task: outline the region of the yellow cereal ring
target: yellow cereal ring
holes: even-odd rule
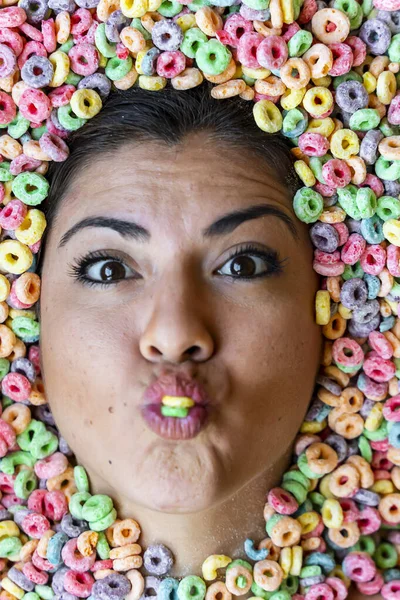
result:
[[[99,95],[94,89],[84,88],[74,92],[70,100],[70,104],[73,111],[79,118],[89,119],[98,114],[102,107],[102,101]]]
[[[225,555],[209,555],[205,560],[202,565],[202,572],[203,578],[207,581],[215,580],[218,575],[217,570],[226,567],[231,561],[232,563],[232,558]]]
[[[4,577],[0,582],[3,589],[4,589],[8,592],[14,596],[19,600],[21,600],[24,595],[25,595],[25,591],[14,583],[7,577]]]
[[[195,405],[195,403],[192,398],[188,397],[186,397],[170,396],[167,395],[162,397],[162,404],[166,406],[175,407],[185,408],[189,408]]]
[[[304,86],[303,88],[299,89],[287,89],[284,93],[280,99],[280,104],[284,110],[290,110],[298,106],[302,101],[307,90]]]
[[[264,131],[270,133],[274,133],[280,131],[282,127],[282,115],[278,108],[270,100],[261,100],[254,104],[253,111],[253,115],[258,126]]]
[[[359,139],[356,133],[349,129],[341,129],[333,134],[330,141],[330,149],[332,153],[336,158],[343,159],[347,159],[354,155],[357,155],[359,151]]]
[[[163,77],[159,76],[152,76],[140,75],[138,79],[139,87],[146,90],[155,91],[160,91],[165,87],[167,83],[167,79]]]
[[[400,246],[400,222],[395,219],[389,219],[383,223],[383,233],[386,239],[392,244],[396,246]]]
[[[325,526],[329,528],[338,528],[342,525],[343,521],[343,512],[342,508],[340,504],[337,500],[332,498],[327,498],[322,507],[321,513],[323,521]]]
[[[316,294],[315,306],[316,312],[316,323],[319,325],[326,325],[329,323],[331,315],[330,314],[330,296],[329,291],[325,290],[319,290]]]
[[[31,267],[33,260],[33,256],[31,251],[28,247],[17,240],[5,240],[0,243],[0,269],[5,272],[9,272],[15,274],[21,274],[26,271]]]
[[[22,223],[15,231],[15,235],[18,241],[29,246],[34,244],[41,239],[47,223],[43,212],[37,209],[32,209],[27,211],[27,213]]]
[[[49,85],[51,87],[58,87],[62,85],[66,80],[68,76],[70,69],[70,60],[67,54],[63,52],[58,50],[49,55],[49,60],[53,66],[54,70],[53,77]]]
[[[305,109],[308,113],[314,117],[318,117],[329,111],[333,104],[333,97],[331,92],[326,88],[321,86],[317,86],[308,90],[305,95],[303,99],[303,105]]]

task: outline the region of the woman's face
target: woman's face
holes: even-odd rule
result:
[[[264,160],[213,143],[206,135],[190,135],[182,145],[170,148],[153,143],[125,147],[111,156],[97,158],[77,177],[66,196],[46,241],[41,299],[41,357],[46,393],[58,427],[80,461],[126,498],[148,508],[168,512],[195,512],[222,502],[280,458],[292,443],[309,403],[320,356],[320,329],[314,322],[314,298],[318,282],[312,268],[312,253],[307,227],[296,220],[288,190],[275,179]],[[165,439],[152,431],[142,417],[140,407],[145,389],[160,375],[182,373],[201,382],[211,399],[208,421],[197,436],[184,440]],[[67,231],[85,219],[99,217],[134,222],[149,233],[134,237],[105,226],[84,227],[61,242]],[[73,267],[80,259],[101,250],[100,257],[82,272],[94,285],[75,279]],[[212,224],[235,211],[239,215],[205,233]],[[270,206],[282,216],[260,213]]]

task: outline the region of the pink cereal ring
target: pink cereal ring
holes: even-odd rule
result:
[[[342,222],[343,223],[333,223],[332,225],[337,232],[339,236],[339,246],[343,246],[347,241],[349,237],[349,232],[348,228],[346,224]]]
[[[323,196],[328,197],[332,197],[336,192],[335,188],[329,186],[318,182],[314,185],[314,189],[318,192]]]
[[[4,494],[10,494],[14,492],[14,480],[15,482],[16,475],[9,475],[4,473],[0,473],[0,491]]]
[[[45,532],[50,528],[50,524],[48,520],[45,516],[41,514],[31,513],[26,516],[23,520],[21,527],[24,532],[31,537],[35,539],[40,539]]]
[[[367,245],[365,250],[360,259],[360,264],[363,270],[367,273],[371,275],[379,275],[385,267],[386,261],[386,252],[381,246],[377,244],[378,245]]]
[[[68,465],[68,460],[66,456],[60,452],[56,452],[50,456],[40,460],[34,464],[34,468],[35,474],[41,479],[48,479],[57,476],[61,474],[67,469]]]
[[[94,45],[86,43],[80,43],[80,44],[73,46],[68,53],[69,59],[70,57],[71,68],[77,75],[87,76],[92,74],[97,71],[99,64],[99,57],[98,52]]]
[[[22,115],[34,123],[38,124],[47,119],[51,111],[51,102],[45,93],[38,89],[27,88],[20,97],[19,108]]]
[[[390,359],[393,355],[393,348],[391,344],[381,332],[377,331],[373,331],[368,335],[368,340],[370,345],[378,354],[380,356],[385,359]]]
[[[75,86],[69,84],[65,84],[51,91],[48,95],[51,101],[53,107],[59,107],[68,104],[73,94],[76,90]]]
[[[116,48],[116,54],[118,58],[122,60],[126,60],[130,54],[129,49],[122,44],[122,42],[118,42]],[[185,60],[186,62],[186,58],[185,56]],[[185,65],[186,67],[186,63],[185,61]],[[178,52],[180,51],[175,51]]]
[[[364,372],[372,379],[378,382],[386,382],[390,380],[395,374],[396,368],[393,362],[389,360],[386,360],[378,356],[370,356],[364,361],[363,368]]]
[[[286,43],[301,29],[299,25],[294,21],[293,23],[289,24],[284,23],[282,28],[282,32],[281,37]]]
[[[15,280],[12,284],[10,292],[7,301],[11,307],[15,308],[16,309],[26,309],[31,307],[34,303],[28,304],[23,303],[18,297],[17,293],[16,286],[18,280]]]
[[[26,22],[19,26],[19,30],[27,37],[34,41],[41,42],[43,41],[43,36],[40,30]]]
[[[343,513],[343,522],[347,523],[356,522],[360,515],[360,512],[356,504],[352,499],[344,498],[339,500]]]
[[[305,600],[334,600],[334,595],[333,591],[330,586],[325,583],[320,583],[322,584],[317,584],[310,586],[309,590],[305,595]]]
[[[227,31],[223,30],[217,30],[216,33],[216,37],[223,45],[227,45],[234,46],[233,39]]]
[[[360,345],[356,341],[346,337],[342,337],[334,341],[332,347],[332,354],[335,362],[347,367],[354,367],[362,363],[364,357],[364,353]]]
[[[341,259],[345,264],[352,265],[356,264],[360,259],[365,250],[366,246],[366,241],[360,234],[356,233],[352,233],[343,247],[341,251]]]
[[[297,21],[300,25],[310,22],[315,13],[317,12],[318,8],[316,0],[305,0],[304,2]]]
[[[28,499],[28,505],[27,503],[29,509],[34,511],[39,514],[44,514],[44,501],[47,491],[48,490],[42,489],[35,489],[30,495]]]
[[[382,196],[384,192],[384,188],[383,184],[379,178],[375,175],[371,174],[367,174],[366,178],[364,180],[360,185],[359,183],[359,187],[370,187],[374,192],[377,198],[381,197]]]
[[[21,499],[17,496],[14,494],[8,494],[3,496],[2,501],[3,506],[6,508],[17,505],[21,505]]]
[[[396,395],[386,400],[383,410],[383,415],[387,421],[400,422],[400,395]]]
[[[35,55],[43,57],[47,57],[47,52],[43,44],[37,41],[31,41],[26,43],[23,50],[18,59],[18,66],[20,70],[28,59]]]
[[[400,0],[373,0],[373,4],[376,9],[380,10],[389,11],[400,10]]]
[[[392,100],[389,106],[388,112],[387,114],[388,122],[391,124],[396,125],[400,125],[400,96],[398,93]]]
[[[69,154],[69,150],[67,145],[61,138],[56,135],[46,132],[41,136],[39,142],[40,148],[55,162],[63,162],[67,158]]]
[[[377,509],[370,507],[365,507],[360,513],[357,523],[360,530],[361,535],[369,535],[376,532],[380,529],[382,523],[382,519]]]
[[[26,205],[21,201],[17,199],[12,199],[3,209],[0,213],[0,226],[4,229],[10,230],[14,230],[19,227],[24,220],[28,210]]]
[[[20,155],[13,159],[10,164],[10,173],[15,176],[25,171],[31,171],[39,167],[41,163],[39,160],[29,157],[24,154],[20,154]]]
[[[376,573],[376,565],[372,558],[367,553],[357,552],[350,552],[345,558],[342,565],[343,570],[346,576],[350,578],[353,582],[362,583],[367,582],[374,578]]]
[[[16,106],[12,98],[7,93],[0,90],[0,124],[4,125],[9,123],[15,119],[16,113]]]
[[[239,41],[237,48],[237,57],[240,63],[246,67],[251,68],[259,68],[260,64],[257,58],[257,50],[261,43],[265,38],[258,33],[254,32],[249,32],[242,35]]]
[[[0,417],[0,440],[1,444],[0,451],[0,457],[4,457],[7,453],[10,448],[13,447],[16,441],[16,435],[15,431],[11,425],[2,419]]]
[[[45,585],[48,580],[48,574],[44,571],[38,568],[31,562],[26,562],[23,566],[22,570],[25,576],[31,581],[36,584],[41,585]],[[54,569],[54,564],[53,567]]]
[[[180,74],[186,67],[186,58],[184,54],[180,51],[165,51],[160,54],[157,60],[156,66],[156,70],[158,75],[165,78],[170,79]]]
[[[62,558],[66,566],[73,570],[81,573],[90,570],[94,563],[96,559],[96,554],[95,550],[90,556],[82,556],[77,547],[77,538],[72,538],[65,544],[62,550]]]
[[[334,600],[344,600],[347,598],[348,594],[347,588],[344,582],[338,577],[328,577],[325,581],[326,584],[330,586],[333,591],[334,595]]]
[[[92,15],[88,9],[82,8],[78,8],[71,16],[71,33],[74,35],[81,35],[86,33],[89,29],[91,25],[93,20]]]
[[[327,45],[332,52],[333,58],[333,64],[328,74],[332,76],[338,76],[343,75],[349,72],[353,64],[353,53],[351,47],[346,43],[333,43]]]
[[[374,477],[375,481],[386,480],[391,480],[391,476],[390,472],[382,469],[377,469],[375,470],[374,471]]]
[[[78,572],[71,570],[66,572],[63,583],[65,590],[76,597],[82,598],[86,598],[90,596],[92,588],[94,583],[94,579],[92,575],[88,572]]]
[[[270,490],[268,497],[268,502],[278,514],[285,515],[290,515],[294,513],[298,508],[298,503],[292,494],[281,488],[276,487]]]
[[[331,253],[322,251],[317,249],[314,252],[314,257],[319,263],[324,264],[330,265],[331,264],[335,264],[339,263],[341,259],[339,251],[335,251]]]
[[[257,48],[257,62],[263,67],[269,69],[278,69],[288,60],[288,48],[286,43],[280,36],[272,35],[264,38]]]
[[[229,45],[230,45],[236,48],[238,46],[240,39],[244,33],[248,33],[253,31],[253,26],[251,21],[244,19],[239,13],[235,13],[226,19],[224,26],[224,30],[229,36],[230,40]]]
[[[55,51],[57,47],[55,24],[54,19],[50,18],[50,19],[42,21],[42,26],[43,44],[46,50],[49,54]]]
[[[35,370],[38,376],[40,373],[40,351],[38,346],[36,345],[32,345],[29,349],[28,353],[28,357],[29,359],[33,364],[35,368]],[[36,465],[38,464],[37,462]]]
[[[7,45],[14,53],[18,57],[21,53],[23,49],[24,45],[24,41],[20,35],[15,31],[11,29],[7,28],[0,28],[0,43]]]
[[[60,521],[64,515],[68,512],[68,505],[66,497],[64,493],[60,490],[54,490],[45,494],[44,502],[45,508],[45,516],[49,519],[56,521]]]
[[[324,156],[327,152],[330,146],[328,139],[324,136],[320,134],[316,133],[304,133],[300,135],[298,141],[298,145],[302,152],[308,156]],[[328,181],[328,185],[330,185]]]
[[[351,171],[349,167],[344,160],[336,159],[331,159],[324,164],[322,168],[322,174],[327,184],[333,188],[340,188],[344,187],[350,183],[351,179]]]
[[[17,372],[10,372],[1,380],[1,387],[2,393],[8,396],[13,400],[17,402],[28,400],[29,396],[31,392],[31,384],[27,378],[23,375]]]
[[[11,28],[14,27],[18,27],[26,21],[27,17],[26,12],[22,8],[16,7],[7,7],[1,9],[0,16],[0,27],[7,27]]]
[[[36,568],[37,569],[41,571],[51,571],[54,569],[54,565],[48,561],[48,560],[41,557],[40,556],[37,552],[37,549],[33,554],[31,559],[33,564]]]
[[[325,276],[336,276],[340,275],[344,272],[345,266],[342,261],[332,264],[325,264],[315,260],[313,262],[313,269],[319,274]]]
[[[380,591],[381,595],[384,600],[398,600],[400,591],[400,580],[393,580],[383,585],[383,586]]]
[[[385,469],[389,470],[394,466],[392,462],[387,458],[387,452],[377,451],[375,451],[373,456],[371,464],[372,465],[374,469],[380,470],[384,470]],[[399,402],[399,406],[400,408],[400,404]],[[386,402],[385,405],[386,407]]]
[[[395,246],[391,244],[386,248],[387,260],[386,265],[391,275],[395,277],[400,277],[400,247]]]
[[[104,560],[100,560],[95,562],[90,570],[93,572],[95,572],[99,570],[112,569],[113,567],[113,561],[110,559],[106,559]]]
[[[366,57],[366,52],[367,50],[366,45],[359,37],[355,36],[349,36],[345,42],[351,49],[353,53],[353,62],[352,66],[355,67],[360,66],[364,61]]]
[[[370,442],[371,446],[371,448],[378,451],[387,452],[389,448],[389,443],[387,437],[386,439],[378,441],[372,441]]]

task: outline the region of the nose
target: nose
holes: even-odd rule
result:
[[[154,363],[170,362],[175,363],[181,363],[190,360],[201,362],[207,360],[213,355],[215,346],[213,336],[206,322],[204,308],[208,304],[196,294],[192,286],[185,290],[181,287],[169,285],[167,289],[162,289],[154,296],[150,316],[139,342],[140,351],[144,358]]]

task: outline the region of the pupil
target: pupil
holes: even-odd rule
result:
[[[110,261],[104,265],[101,269],[100,275],[102,280],[110,281],[114,280],[123,279],[125,274],[124,268],[122,264],[116,261]]]
[[[232,264],[231,269],[232,274],[246,276],[252,276],[255,271],[255,264],[252,258],[245,256],[235,258]]]

